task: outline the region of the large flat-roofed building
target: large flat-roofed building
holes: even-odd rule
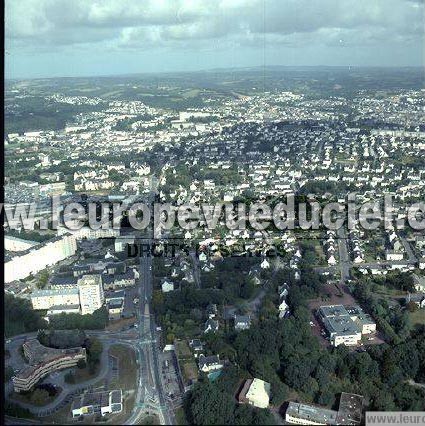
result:
[[[48,310],[55,306],[74,306],[80,304],[79,291],[77,287],[70,287],[72,288],[54,290],[48,289],[44,290],[40,290],[34,291],[31,295],[31,300],[33,309],[38,310]]]
[[[66,349],[56,349],[47,347],[40,344],[38,340],[34,338],[26,341],[23,345],[24,354],[30,364],[24,368],[12,379],[15,392],[29,391],[41,379],[54,371],[76,366],[79,360],[86,360],[86,349],[81,347]]]
[[[285,421],[289,424],[312,425],[356,425],[361,423],[362,417],[363,396],[355,394],[343,393],[341,395],[338,411],[320,407],[294,402],[289,402],[285,415]]]
[[[355,305],[349,305],[344,307],[345,308],[353,321],[357,324],[360,329],[362,334],[370,334],[376,332],[376,324],[370,315],[366,314],[359,306]]]
[[[295,402],[289,402],[286,412],[285,417],[285,421],[290,424],[311,425],[337,425],[337,411],[313,406]]]
[[[122,391],[121,389],[117,390],[94,393],[86,393],[74,398],[71,410],[73,418],[84,416],[88,416],[96,414],[100,414],[103,416],[107,414],[116,414],[121,412],[123,408]]]
[[[95,275],[85,275],[81,277],[78,281],[78,286],[80,298],[81,313],[84,315],[87,314],[91,314],[98,309],[101,308],[105,300],[103,289],[102,278],[100,274]]]
[[[363,397],[360,395],[348,393],[343,392],[341,395],[337,418],[337,425],[355,425],[361,423],[362,417]]]
[[[239,395],[238,399],[240,403],[247,403],[256,407],[261,408],[267,408],[269,405],[270,395],[270,391],[271,385],[269,383],[257,378],[252,379],[248,379],[245,383]]]
[[[334,346],[338,346],[343,343],[347,346],[354,346],[359,344],[361,340],[362,334],[369,334],[376,331],[376,324],[369,315],[365,314],[361,308],[357,306],[330,305],[320,307],[318,311],[318,315],[329,336],[331,342]]]
[[[6,283],[26,278],[31,274],[35,274],[44,269],[49,265],[53,265],[75,254],[77,249],[76,238],[68,233],[63,235],[55,237],[45,242],[38,244],[23,251],[18,252],[12,257],[6,261],[4,270]]]
[[[4,246],[5,250],[11,251],[14,252],[24,251],[28,249],[32,248],[41,243],[33,241],[32,241],[19,238],[7,235],[5,235],[4,240]]]

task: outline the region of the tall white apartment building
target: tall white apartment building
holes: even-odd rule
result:
[[[35,274],[49,266],[53,265],[75,254],[77,249],[76,240],[74,236],[68,233],[59,237],[55,237],[45,242],[29,248],[24,251],[18,252],[10,259],[6,261],[4,270],[5,274],[5,283],[7,283],[28,277],[31,273]]]
[[[105,299],[103,289],[102,279],[101,275],[84,275],[79,279],[77,283],[79,291],[80,302],[81,310],[82,315],[88,314],[92,314],[96,310],[102,307],[104,303]]]

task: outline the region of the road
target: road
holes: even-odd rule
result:
[[[416,264],[418,261],[417,257],[416,257],[412,248],[408,241],[407,241],[405,237],[400,236],[400,240],[403,246],[408,257],[409,262],[414,263]]]
[[[192,259],[193,264],[194,278],[196,284],[198,288],[202,288],[201,287],[200,268],[198,256],[194,250],[191,250],[189,254]]]
[[[101,340],[103,345],[103,350],[100,363],[101,367],[99,372],[93,378],[82,383],[70,384],[65,383],[63,379],[63,372],[58,376],[54,378],[50,378],[49,382],[60,386],[63,390],[53,402],[43,406],[37,406],[19,401],[9,400],[16,402],[21,406],[28,409],[36,416],[41,417],[46,416],[62,407],[69,397],[80,393],[85,390],[90,388],[108,375],[109,371],[109,366],[108,359],[110,346],[116,344],[131,346],[137,352],[136,342],[125,340],[126,336],[125,333],[120,335],[110,334],[106,334],[101,332],[85,331],[88,336],[95,336]],[[17,336],[9,343],[8,348],[17,343],[22,344],[25,339],[34,336],[34,333],[29,333],[25,335]],[[6,386],[7,394],[13,389],[12,382],[8,382]]]
[[[338,240],[339,259],[339,263],[341,278],[341,284],[345,284],[350,277],[350,268],[351,264],[347,244],[347,239],[346,232],[345,228],[342,226],[337,230]]]
[[[139,342],[141,353],[141,359],[139,363],[139,388],[136,397],[135,406],[132,414],[125,424],[138,424],[140,419],[147,407],[157,412],[162,424],[175,424],[174,414],[171,405],[166,398],[160,376],[160,359],[156,327],[154,317],[151,312],[151,304],[153,291],[152,258],[149,253],[143,253],[140,257],[139,300],[138,320]],[[139,243],[152,244],[153,241],[152,236],[153,232],[150,228],[144,236],[140,234],[140,239]],[[154,200],[155,192],[152,187],[156,184],[152,182],[151,191],[148,200],[151,204]]]
[[[128,344],[133,347],[137,355],[137,363],[139,367],[139,385],[137,390],[135,404],[132,412],[125,424],[140,424],[140,420],[148,409],[157,413],[162,424],[176,424],[172,405],[165,396],[160,375],[160,358],[156,328],[154,317],[151,313],[151,305],[153,289],[152,260],[149,252],[140,257],[140,272],[138,293],[139,297],[138,323],[138,336],[136,340],[128,333],[118,333],[101,331],[97,332],[90,331],[86,334],[98,336],[101,340],[109,344],[116,343]],[[74,389],[69,388],[49,407],[40,407],[40,410],[53,409]],[[14,337],[9,344],[15,345],[20,344],[27,338],[31,336],[35,337],[37,333],[32,333]],[[151,192],[148,197],[148,202],[153,203],[156,193],[157,179],[151,179]],[[144,243],[152,243],[152,230],[148,230]],[[95,380],[107,373],[108,364],[106,360],[101,364],[107,366],[100,373]],[[90,382],[75,386],[83,387],[89,386]],[[104,350],[104,356],[107,356],[108,350]],[[30,410],[34,412],[34,406]]]

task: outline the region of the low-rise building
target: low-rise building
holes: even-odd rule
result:
[[[79,303],[74,305],[57,305],[50,307],[50,308],[47,312],[47,317],[60,314],[64,313],[67,314],[73,313],[78,314],[80,313],[80,307]]]
[[[77,287],[71,287],[71,288],[38,290],[33,292],[31,295],[31,300],[33,309],[38,310],[49,310],[55,306],[74,306],[80,304],[79,295],[79,291]]]
[[[103,416],[107,414],[117,414],[121,412],[123,408],[122,389],[109,391],[93,393],[85,393],[75,398],[74,398],[71,410],[73,418],[98,414]]]
[[[237,331],[249,329],[251,324],[251,319],[249,315],[235,315],[234,318],[234,326]]]
[[[219,358],[219,355],[205,356],[201,354],[198,359],[199,366],[199,370],[206,373],[210,373],[210,372],[222,369],[224,365],[222,363]]]
[[[23,345],[24,354],[30,364],[21,370],[12,378],[15,392],[30,391],[38,381],[52,372],[59,370],[76,366],[79,360],[86,360],[86,352],[85,348],[56,349],[47,347],[40,344],[38,340],[34,338],[26,341]]]
[[[270,396],[270,391],[271,385],[269,383],[257,378],[246,380],[237,400],[241,403],[247,403],[254,406],[258,408],[266,408],[269,406]]]
[[[121,316],[123,312],[124,306],[124,300],[120,298],[113,298],[108,301],[108,308],[109,318],[112,319],[119,319]]]
[[[285,415],[285,422],[288,424],[313,425],[356,425],[361,423],[362,413],[363,398],[361,395],[345,393],[343,392],[341,395],[338,411],[316,406],[295,402],[289,402]]]
[[[323,306],[319,308],[318,313],[319,318],[325,328],[331,343],[335,346],[342,344],[349,346],[354,346],[360,343],[362,334],[369,334],[376,331],[376,324],[369,315],[365,314],[362,309],[358,306],[329,305],[331,306]]]

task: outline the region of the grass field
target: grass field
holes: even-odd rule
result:
[[[131,348],[121,345],[112,345],[109,352],[114,357],[118,358],[118,365],[119,373],[118,378],[115,382],[115,380],[111,383],[111,387],[114,385],[122,389],[123,391],[128,390],[135,390],[137,387],[137,371],[138,367],[136,361],[136,357],[135,353]]]
[[[59,424],[63,424],[70,423],[71,419],[72,419],[71,414],[71,410],[72,402],[70,402],[70,403],[66,405],[51,416],[43,417],[42,421],[43,419],[44,424],[50,424],[54,423]]]
[[[418,309],[418,310],[414,312],[409,315],[413,325],[424,325],[425,323],[425,309]]]

